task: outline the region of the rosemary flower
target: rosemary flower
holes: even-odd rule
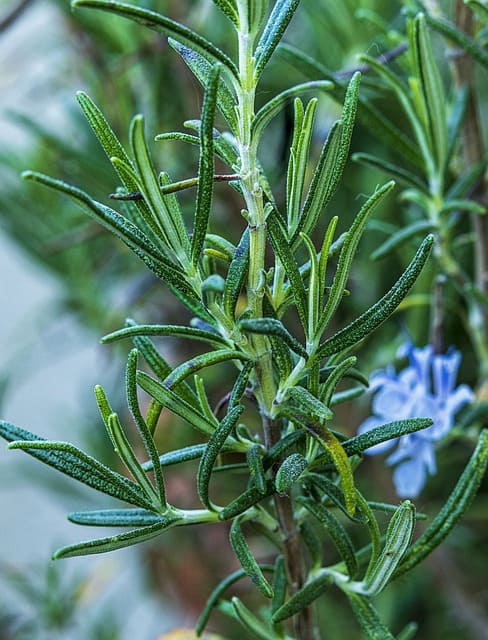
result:
[[[456,413],[466,404],[473,401],[474,395],[470,387],[465,384],[455,387],[457,374],[461,359],[460,352],[452,348],[444,355],[434,354],[431,344],[419,349],[408,343],[400,348],[398,356],[408,356],[410,365],[397,374],[392,366],[374,373],[371,379],[371,389],[375,394],[372,407],[374,413],[359,426],[359,434],[387,422],[416,417],[430,417],[433,421],[433,425],[426,429],[385,442],[370,448],[367,453],[374,455],[395,447],[395,449],[387,459],[387,464],[395,467],[392,475],[397,494],[404,499],[418,496],[425,484],[428,474],[432,475],[436,473],[435,443],[443,438],[452,428]]]

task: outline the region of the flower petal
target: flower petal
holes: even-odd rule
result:
[[[409,459],[396,467],[393,474],[393,479],[398,496],[402,498],[414,498],[419,495],[425,484],[427,475],[425,466],[422,461],[415,459]]]

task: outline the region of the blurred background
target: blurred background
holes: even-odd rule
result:
[[[71,441],[109,464],[116,464],[94,401],[92,386],[102,383],[118,411],[125,412],[123,376],[127,344],[99,346],[99,337],[121,326],[128,315],[143,323],[181,321],[181,308],[133,255],[67,200],[36,185],[23,183],[19,175],[23,169],[37,169],[85,189],[104,202],[117,185],[115,175],[76,104],[75,92],[81,88],[95,100],[124,144],[132,114],[144,112],[148,139],[163,131],[183,130],[183,120],[198,117],[202,96],[200,87],[162,36],[110,15],[79,10],[72,13],[66,0],[0,0],[0,354],[0,399],[3,418],[47,438]],[[68,510],[100,508],[100,499],[18,452],[8,452],[0,445],[0,640],[53,638],[95,640],[152,640],[174,627],[192,627],[212,586],[236,567],[227,545],[225,527],[171,532],[149,544],[105,556],[49,563],[50,554],[58,547],[92,535],[65,521]],[[419,621],[418,639],[479,640],[487,637],[488,561],[484,550],[488,504],[485,486],[466,518],[439,552],[379,598],[381,613],[396,633],[411,620]],[[385,0],[304,0],[285,40],[313,55],[343,82],[358,65],[357,54],[367,52],[375,57],[401,44],[406,27],[401,2]],[[392,223],[402,225],[395,194],[380,209],[362,242],[350,284],[352,294],[339,320],[350,321],[385,293],[412,257],[418,237],[376,265],[368,257],[386,237]],[[359,363],[365,374],[394,361],[396,350],[408,333],[419,347],[430,341],[429,305],[435,266],[428,267],[402,310],[362,347]],[[140,3],[192,26],[232,53],[231,31],[210,0],[146,0]],[[439,455],[439,469],[416,504],[420,511],[435,514],[463,468],[473,446],[462,438],[446,444]],[[339,214],[341,230],[345,230],[367,195],[386,179],[385,175],[351,162],[327,215]],[[278,198],[285,199],[283,178],[292,131],[292,105],[269,131],[262,158]],[[460,381],[476,385],[476,359],[457,314],[455,294],[447,290],[445,343],[464,351]],[[156,166],[178,179],[195,175],[198,158],[174,142],[152,144]],[[361,638],[345,602],[336,596],[319,600],[319,608],[330,638]],[[217,185],[213,230],[225,229],[235,241],[242,229],[239,198],[226,185]],[[278,51],[264,77],[259,101],[306,78]],[[380,459],[367,459],[358,477],[373,499],[397,501],[389,472]],[[317,156],[330,125],[340,112],[341,85],[333,96],[320,96],[313,155]],[[379,79],[365,74],[361,91],[402,128],[402,116]],[[360,119],[355,131],[352,151],[367,151],[391,160],[396,154]],[[352,435],[369,411],[369,397],[345,404],[337,416],[343,430]],[[161,451],[177,447],[193,436],[163,416],[158,429]],[[168,474],[168,490],[176,502],[190,500],[194,468],[189,463],[187,476]],[[170,362],[178,362],[190,351],[187,344],[161,342],[158,346]],[[218,613],[213,620],[214,628],[230,639],[244,636]],[[216,405],[226,381],[214,370],[206,382]],[[433,36],[446,84],[449,80],[444,40]],[[416,215],[404,205],[403,220]],[[192,193],[182,199],[191,212]]]

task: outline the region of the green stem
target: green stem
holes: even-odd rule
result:
[[[238,106],[238,131],[237,140],[240,162],[239,171],[242,191],[246,204],[250,235],[249,267],[247,289],[247,306],[253,318],[263,318],[263,299],[265,288],[266,220],[257,154],[257,141],[252,139],[251,126],[254,114],[256,84],[253,53],[254,37],[249,24],[249,0],[236,0],[239,16],[238,46],[239,52],[239,84],[237,88]],[[255,393],[262,417],[266,449],[270,448],[281,439],[282,420],[271,420],[277,390],[273,372],[270,343],[267,336],[255,334],[249,337],[255,364]],[[291,497],[276,495],[274,501],[280,528],[291,593],[302,587],[306,579],[306,570],[300,537],[296,525]],[[294,619],[297,640],[316,640],[311,608],[305,608]]]
[[[241,185],[246,204],[250,230],[250,254],[247,296],[247,304],[253,318],[263,318],[263,307],[266,237],[266,225],[262,190],[260,184],[260,178],[255,145],[252,144],[251,126],[254,115],[256,81],[254,77],[254,61],[253,56],[254,36],[249,32],[248,15],[248,2],[238,2],[240,29],[238,33],[239,59],[238,115],[239,123],[238,141]],[[273,375],[270,346],[268,338],[262,335],[255,335],[250,339],[256,363],[257,388],[256,392],[262,413],[269,416],[276,393]]]

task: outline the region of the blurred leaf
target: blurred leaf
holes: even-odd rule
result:
[[[238,74],[236,66],[228,56],[206,39],[185,26],[174,21],[156,12],[132,5],[110,0],[73,0],[72,4],[73,8],[82,7],[101,9],[134,21],[171,37],[187,46],[194,48],[201,54],[213,61],[218,61],[237,78]]]

